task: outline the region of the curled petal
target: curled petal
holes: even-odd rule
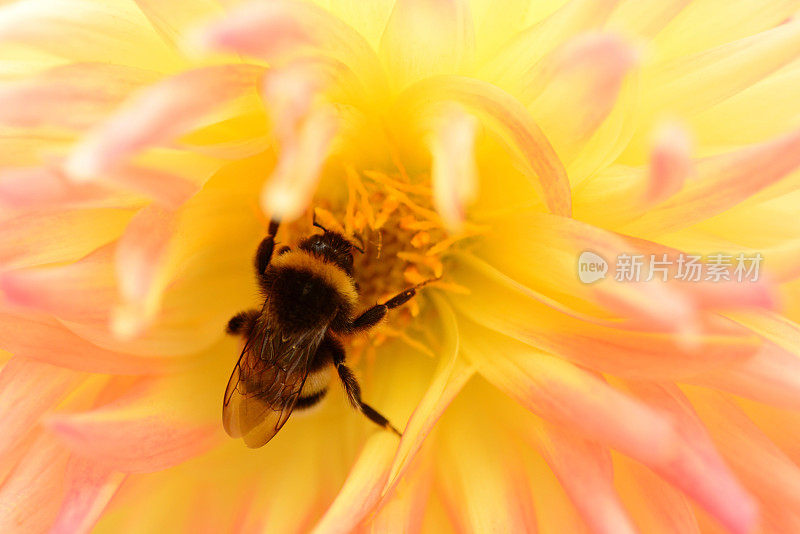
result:
[[[97,465],[124,472],[151,472],[171,467],[203,452],[212,446],[215,439],[216,425],[194,422],[183,412],[185,401],[175,397],[174,392],[164,391],[169,384],[151,382],[147,385],[134,391],[112,403],[86,412],[53,414],[46,419],[46,426],[78,456],[89,458]]]
[[[465,216],[466,207],[477,195],[477,172],[474,156],[474,146],[477,123],[476,119],[457,107],[447,109],[438,120],[431,137],[431,151],[433,159],[431,172],[434,194],[434,201],[438,212],[451,230],[458,231]]]
[[[70,176],[77,180],[91,179],[115,169],[136,153],[144,149],[166,142],[195,127],[203,116],[224,102],[244,94],[249,89],[254,89],[262,68],[250,65],[217,65],[184,72],[149,87],[140,93],[112,118],[91,131],[88,135],[74,150],[66,162],[65,168]]]
[[[395,3],[381,40],[381,55],[400,88],[424,78],[439,74],[454,74],[458,72],[471,61],[474,47],[474,33],[469,3],[463,0],[399,0]]]
[[[501,390],[544,419],[559,423],[591,439],[617,449],[644,462],[652,462],[669,455],[674,444],[675,436],[668,420],[642,403],[617,391],[595,376],[558,358],[531,349],[520,343],[489,332],[470,323],[464,330],[472,334],[465,337],[464,350],[483,376]]]
[[[391,494],[412,463],[413,459],[422,446],[424,441],[446,409],[474,373],[474,369],[459,358],[459,341],[460,335],[455,315],[451,307],[443,301],[435,297],[433,298],[440,314],[442,339],[447,340],[439,363],[428,388],[417,404],[407,423],[391,469],[391,473],[387,484],[383,491],[384,499]]]
[[[420,531],[426,509],[429,503],[434,470],[431,461],[430,454],[417,456],[408,472],[403,478],[403,483],[392,492],[388,501],[384,500],[370,522],[374,531],[390,534],[401,534]]]
[[[0,372],[0,427],[3,431],[0,435],[0,458],[3,458],[31,432],[41,416],[50,409],[75,386],[84,378],[82,373],[39,362],[17,357],[5,364]]]
[[[69,461],[66,467],[66,494],[59,514],[50,530],[51,534],[74,534],[90,532],[110,500],[118,490],[125,478],[125,474],[112,472],[106,467],[95,464],[92,460],[73,456]]]
[[[546,424],[540,431],[532,433],[534,442],[584,519],[591,532],[598,534],[634,534],[636,529],[621,503],[614,485],[610,453],[600,446],[578,439],[553,425]]]
[[[159,307],[162,290],[166,282],[163,278],[165,261],[175,225],[175,214],[151,204],[134,217],[117,244],[115,261],[118,284],[122,305],[117,309],[112,322],[112,329],[123,338],[135,336],[153,318]]]
[[[398,113],[413,116],[424,116],[430,105],[445,102],[454,102],[460,104],[471,114],[490,126],[516,156],[524,167],[529,178],[542,194],[545,204],[551,212],[566,216],[571,214],[571,192],[565,169],[546,137],[521,103],[500,89],[480,80],[454,76],[440,76],[421,81],[409,87],[399,98]]]
[[[380,498],[382,488],[388,478],[392,460],[397,444],[396,437],[386,432],[374,434],[365,445],[359,457],[355,462],[344,484],[334,501],[314,528],[313,534],[336,533],[348,534],[371,511]]]

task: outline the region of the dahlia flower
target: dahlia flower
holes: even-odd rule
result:
[[[796,207],[800,197],[800,2],[793,0],[569,0],[492,2],[480,0],[256,0],[20,0],[0,2],[0,349],[0,532],[462,532],[800,532],[800,230]],[[347,341],[348,359],[363,387],[364,398],[404,431],[401,438],[380,429],[350,408],[336,380],[319,409],[295,413],[271,442],[256,451],[225,435],[220,417],[223,392],[241,345],[224,330],[229,317],[259,303],[251,260],[271,218],[282,220],[277,241],[291,246],[312,232],[312,218],[365,242],[354,269],[364,309],[424,280],[435,279],[375,330]],[[681,277],[686,254],[710,272],[739,256],[764,260],[748,280]],[[658,258],[663,271],[648,280],[620,270],[634,259]],[[592,266],[593,280],[581,279],[585,259]]]

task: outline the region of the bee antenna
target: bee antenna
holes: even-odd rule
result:
[[[365,252],[363,239],[359,236],[354,236],[355,239],[357,237],[360,242],[360,245],[356,245],[355,243],[351,243],[352,247],[357,250],[361,253],[364,254]]]
[[[312,225],[321,229],[325,232],[326,232],[327,234],[328,230],[316,220],[316,211],[314,211],[313,214]]]

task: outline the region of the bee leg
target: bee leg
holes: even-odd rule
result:
[[[271,219],[268,229],[268,234],[261,242],[257,250],[255,258],[255,266],[257,275],[259,276],[263,274],[270,262],[275,243],[275,236],[278,230],[279,222]]]
[[[370,420],[383,428],[391,431],[402,438],[402,433],[390,423],[388,419],[373,408],[362,401],[360,387],[351,369],[344,364],[345,354],[343,347],[337,342],[331,340],[331,351],[334,365],[350,401],[354,408],[358,409]]]
[[[349,332],[353,333],[366,330],[378,324],[384,318],[388,311],[400,306],[408,301],[416,295],[416,290],[431,281],[429,280],[401,292],[382,304],[378,304],[368,309],[351,322],[349,326]]]
[[[231,318],[228,322],[226,330],[228,334],[235,335],[249,333],[259,315],[259,310],[252,309],[238,313],[238,314]]]

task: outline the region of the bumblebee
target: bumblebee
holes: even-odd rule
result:
[[[227,326],[227,333],[244,337],[244,347],[229,379],[223,402],[223,422],[225,430],[233,438],[242,438],[248,447],[255,448],[265,445],[285,424],[293,410],[308,409],[321,401],[328,391],[331,365],[335,368],[351,405],[376,424],[401,436],[400,431],[375,409],[363,402],[359,385],[352,371],[345,363],[346,353],[341,339],[368,330],[378,324],[390,310],[408,302],[424,283],[405,290],[382,304],[378,304],[357,315],[358,293],[353,274],[354,251],[364,251],[339,233],[327,230],[315,221],[314,226],[322,230],[323,234],[313,234],[300,241],[295,249],[285,246],[273,253],[279,222],[271,221],[266,236],[259,245],[255,258],[256,277],[264,299],[262,308],[244,311],[231,318]]]

